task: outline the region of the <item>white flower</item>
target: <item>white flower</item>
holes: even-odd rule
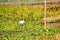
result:
[[[23,25],[25,22],[25,20],[21,20],[20,19],[19,24]]]

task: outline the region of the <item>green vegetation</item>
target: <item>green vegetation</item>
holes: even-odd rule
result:
[[[2,30],[15,30],[18,29],[20,26],[18,23],[22,19],[26,20],[26,23],[24,25],[26,25],[28,27],[28,26],[33,26],[34,27],[35,26],[41,25],[37,23],[36,25],[35,23],[39,20],[44,17],[44,14],[43,14],[45,12],[39,11],[43,9],[43,7],[42,6],[40,7],[40,6],[36,6],[36,7],[35,6],[17,6],[17,7],[0,6],[1,9],[0,9],[0,21],[1,23],[0,24],[1,24],[1,28],[4,28],[2,30],[0,30],[1,32]],[[38,14],[40,14],[38,15]],[[42,8],[42,9],[41,8]],[[31,24],[31,25],[30,25]],[[38,25],[37,25],[38,24]]]
[[[1,36],[0,34],[0,40],[42,40],[42,38],[51,38],[51,37],[56,39],[56,37],[60,31],[60,28],[49,28],[45,29],[44,27],[44,23],[43,25],[40,20],[43,18],[44,18],[44,6],[43,5],[33,6],[27,6],[29,5],[21,6],[14,6],[10,5],[12,6],[6,5],[1,5],[0,8],[0,32],[3,32]],[[19,25],[18,22],[22,19],[26,20],[25,24],[23,25]],[[48,15],[48,11],[47,13],[47,18],[49,16],[53,16],[53,13],[52,13],[54,9],[51,11],[50,9],[51,13],[50,15],[50,11]],[[59,14],[59,10],[60,12],[59,8],[58,11],[54,11],[55,15],[54,13],[55,16],[56,12],[58,12],[56,16],[60,15]],[[10,31],[15,31],[13,30],[21,31],[19,32],[12,32]],[[49,11],[49,7],[48,10]],[[8,33],[5,33],[6,32]]]

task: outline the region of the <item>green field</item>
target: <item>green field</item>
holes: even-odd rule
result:
[[[44,5],[38,5],[36,6],[36,5],[33,6],[33,5],[24,5],[22,6],[20,5],[20,6],[17,5],[17,6],[16,5],[14,6],[14,5],[0,5],[0,40],[59,40],[60,39],[60,34],[59,33],[60,33],[60,28],[57,27],[57,28],[52,28],[55,27],[54,25],[51,29],[48,25],[48,28],[45,29],[44,24],[41,22],[41,19],[43,19],[44,18]],[[58,6],[54,4],[54,5],[49,5],[47,6],[47,17],[51,17],[51,16],[54,17],[60,15],[60,8],[58,8],[58,10],[57,10],[54,7]],[[19,23],[19,21],[23,19],[25,20],[25,24],[24,25],[19,25],[18,23]],[[53,7],[51,11],[51,7]],[[55,6],[54,5],[55,5]],[[44,21],[43,21],[44,22]]]

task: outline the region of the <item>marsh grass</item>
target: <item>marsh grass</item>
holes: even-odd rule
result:
[[[52,40],[54,40],[58,37],[55,36],[60,32],[60,28],[50,28],[44,29],[44,23],[43,25],[40,21],[44,16],[44,5],[32,6],[27,6],[29,5],[23,6],[8,6],[4,5],[6,6],[2,5],[1,7],[0,5],[0,33],[2,30],[3,34],[3,35],[0,36],[0,40],[51,40],[52,37]],[[54,15],[53,13],[51,10],[51,15],[47,10],[47,16],[53,16],[53,14],[55,17],[56,13],[58,17],[59,13],[60,10],[56,11],[58,12],[54,11],[55,14]],[[26,23],[23,25],[19,25],[18,22],[22,19],[26,20]],[[15,30],[22,30],[18,32],[10,32]],[[7,33],[3,33],[7,31],[8,31]],[[48,13],[49,13],[49,14],[48,15]],[[56,38],[55,39],[55,37],[56,37]]]

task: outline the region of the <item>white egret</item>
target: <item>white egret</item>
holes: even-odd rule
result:
[[[21,25],[23,25],[25,22],[25,20],[20,20],[19,23]]]

